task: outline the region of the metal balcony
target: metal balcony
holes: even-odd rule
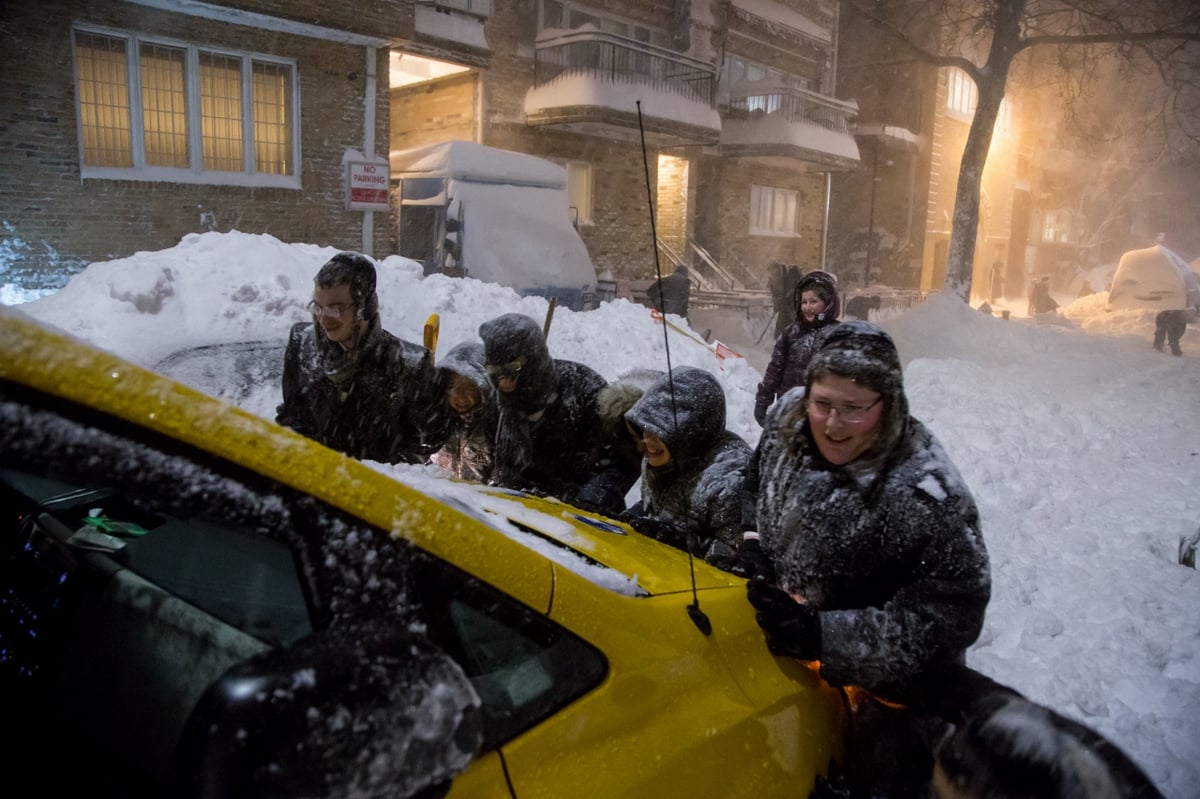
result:
[[[721,101],[722,120],[721,151],[726,156],[749,158],[769,164],[779,164],[781,159],[804,162],[811,171],[848,170],[859,163],[859,152],[850,125],[857,113],[857,105],[800,88],[778,87],[764,91],[735,92]]]
[[[716,143],[721,124],[714,102],[716,71],[710,64],[658,47],[600,31],[574,31],[540,39],[536,44],[534,84],[525,97],[526,123],[532,126],[554,126],[594,133],[600,127],[606,135],[630,139],[638,134],[638,104],[641,100],[642,124],[649,137],[672,143]]]

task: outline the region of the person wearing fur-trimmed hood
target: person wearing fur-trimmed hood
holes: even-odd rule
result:
[[[424,463],[436,446],[444,418],[438,401],[431,355],[424,346],[399,339],[384,329],[380,320],[375,264],[362,253],[346,252],[336,254],[317,272],[310,309],[314,319],[293,325],[286,350],[282,383],[283,402],[277,407],[276,422],[355,458],[386,463]]]
[[[835,326],[811,361],[804,386],[785,393],[768,412],[762,436],[748,466],[744,486],[742,555],[764,554],[774,570],[775,583],[751,579],[748,592],[769,647],[775,653],[818,663],[822,677],[834,686],[862,686],[878,699],[906,703],[914,684],[929,671],[961,660],[982,629],[991,587],[990,566],[974,498],[940,443],[920,421],[910,415],[899,356],[891,337],[870,322],[850,321]],[[927,747],[920,756],[911,753],[892,759],[909,770],[906,780],[933,764]],[[918,733],[910,731],[860,749],[881,756],[903,739],[918,740]],[[873,699],[865,705],[878,716],[892,713]]]
[[[635,529],[712,561],[730,555],[741,541],[740,517],[741,489],[745,465],[753,450],[740,436],[726,429],[726,398],[723,387],[712,373],[696,367],[678,367],[649,387],[624,417],[632,429],[643,437],[641,500],[625,515]]]
[[[468,341],[451,348],[436,366],[440,388],[450,411],[442,447],[431,457],[430,462],[442,468],[456,478],[485,483],[492,473],[498,413],[494,389],[485,370],[484,348],[482,342]]]
[[[838,322],[841,309],[841,302],[836,279],[832,274],[818,269],[801,276],[794,293],[795,320],[786,326],[776,341],[762,380],[757,387],[754,412],[756,420],[762,425],[768,407],[780,396],[793,387],[803,384],[809,362],[830,331]]]
[[[602,462],[597,395],[608,383],[598,372],[579,362],[552,358],[541,325],[524,314],[507,313],[483,323],[478,330],[485,349],[485,368],[495,391],[499,414],[495,450],[495,465],[490,482],[513,489],[534,491],[570,502],[578,500],[581,488],[602,473],[608,465]],[[620,512],[621,507],[595,508],[608,513]]]
[[[578,499],[583,506],[606,509],[610,514],[624,510],[626,497],[641,475],[642,458],[644,450],[640,436],[635,436],[626,421],[625,414],[643,395],[646,390],[664,375],[664,371],[651,369],[633,369],[624,373],[604,387],[597,395],[597,409],[600,421],[600,451],[604,469],[581,488]]]

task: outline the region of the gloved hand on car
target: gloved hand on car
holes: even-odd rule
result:
[[[768,648],[773,654],[789,656],[805,661],[819,660],[821,649],[821,628],[818,612],[809,606],[797,601],[783,589],[762,579],[753,579],[748,584],[748,599],[758,611],[756,618],[766,637]]]
[[[640,533],[672,546],[686,550],[688,545],[687,534],[682,528],[668,521],[659,518],[632,513],[623,513],[618,518],[632,527]]]
[[[744,539],[735,552],[726,547],[719,553],[706,559],[710,564],[744,578],[751,579],[761,576],[770,581],[774,581],[774,569],[768,557],[762,548],[758,537]]]

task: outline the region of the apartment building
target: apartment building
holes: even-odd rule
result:
[[[560,163],[567,171],[572,216],[598,271],[632,280],[654,275],[656,247],[663,271],[686,262],[714,289],[762,288],[773,262],[820,266],[825,258],[830,176],[859,164],[858,146],[850,131],[856,106],[835,98],[839,9],[835,0],[394,0],[369,3],[171,0],[51,0],[38,4],[4,4],[0,56],[0,238],[21,264],[44,275],[60,275],[78,264],[172,246],[189,233],[232,229],[386,255],[398,251],[398,185],[392,174],[388,196],[358,182],[388,173],[388,153],[455,138],[535,155]]]

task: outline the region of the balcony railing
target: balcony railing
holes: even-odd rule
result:
[[[672,93],[713,107],[716,72],[712,65],[655,46],[638,42],[621,36],[595,31],[575,31],[539,40],[536,45],[534,86],[543,86],[562,76],[586,75],[591,79],[642,86]]]
[[[857,106],[799,88],[778,88],[770,91],[735,95],[727,98],[727,109],[721,109],[729,119],[753,120],[769,115],[778,115],[790,122],[818,126],[837,133],[850,135],[850,121],[857,115]]]

